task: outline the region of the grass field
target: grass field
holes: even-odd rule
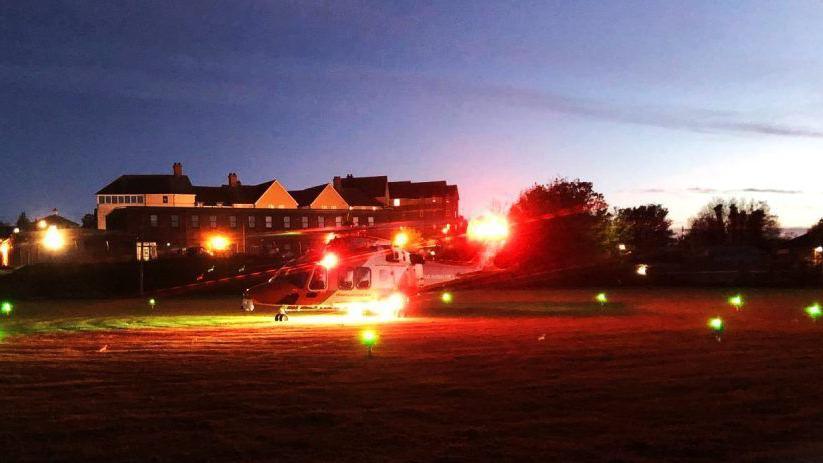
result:
[[[152,312],[144,300],[16,303],[14,316],[0,321],[0,461],[287,461],[459,461],[482,460],[570,461],[821,461],[823,457],[823,324],[810,321],[801,310],[823,294],[817,291],[745,290],[746,304],[739,313],[726,304],[728,290],[611,290],[605,307],[592,302],[593,291],[457,292],[448,306],[432,295],[418,316],[393,323],[359,325],[326,316],[294,315],[288,323],[274,323],[271,316],[239,314],[237,298],[160,300]],[[380,338],[370,359],[357,337],[365,327],[376,329]],[[710,334],[706,321],[717,314],[723,316],[727,327],[720,343]]]

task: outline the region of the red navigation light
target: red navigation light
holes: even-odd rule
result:
[[[487,213],[471,220],[468,225],[467,231],[467,235],[470,240],[487,243],[498,242],[503,242],[508,238],[509,232],[509,224],[507,218],[501,215],[491,213]]]
[[[326,253],[318,264],[328,269],[333,268],[337,266],[339,262],[339,257],[334,253]]]

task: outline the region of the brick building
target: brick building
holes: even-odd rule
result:
[[[424,236],[437,234],[448,224],[456,224],[458,220],[458,188],[443,181],[431,182],[389,182],[386,176],[368,177],[334,177],[331,183],[318,185],[301,190],[288,190],[276,179],[256,185],[243,185],[234,173],[228,174],[228,183],[220,186],[194,186],[182,171],[182,165],[174,163],[172,175],[123,175],[97,193],[98,228],[130,235],[150,248],[147,257],[200,248],[209,249],[212,237],[219,236],[228,242],[228,252],[264,255],[288,252],[301,253],[318,244],[329,232],[360,229],[376,236],[388,236],[401,226],[419,230]]]

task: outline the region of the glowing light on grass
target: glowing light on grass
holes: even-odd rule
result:
[[[404,248],[409,242],[409,235],[405,232],[400,231],[394,237],[393,242],[393,246],[400,248]]]
[[[608,302],[608,298],[605,292],[600,292],[602,293],[598,293],[595,297],[596,302],[597,302],[602,305],[606,304]]]
[[[328,269],[334,268],[338,265],[339,261],[339,257],[334,253],[326,253],[323,257],[318,263],[320,265]]]
[[[724,329],[724,324],[723,320],[719,317],[714,317],[709,320],[707,324],[709,328],[715,332],[722,332]]]
[[[819,303],[814,303],[804,309],[805,313],[814,321],[816,322],[818,318],[820,318],[823,313],[823,309]]]
[[[151,309],[154,309],[156,305],[157,302],[155,298],[150,298],[148,301],[148,303]]]
[[[640,264],[636,266],[636,274],[642,276],[647,276],[648,269],[648,265],[646,264]]]
[[[368,356],[371,357],[372,353],[372,347],[378,342],[378,335],[374,330],[368,329],[361,332],[360,338],[362,343],[366,346],[368,352]]]
[[[444,303],[448,304],[452,302],[453,300],[453,295],[449,292],[443,292],[441,296],[441,301]]]
[[[11,302],[7,301],[3,301],[0,305],[0,314],[4,316],[10,316],[13,310],[13,305]]]
[[[728,303],[734,307],[738,310],[740,310],[745,303],[744,299],[743,299],[742,295],[738,294],[733,296],[728,299]]]
[[[65,240],[62,233],[57,229],[55,225],[51,225],[47,230],[43,238],[42,243],[45,248],[52,251],[57,251],[63,248],[65,244]]]

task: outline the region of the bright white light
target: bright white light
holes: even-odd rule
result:
[[[46,221],[41,219],[38,223],[37,225],[39,229],[46,229],[48,225]]]
[[[337,266],[339,262],[339,257],[334,253],[326,253],[318,264],[328,269],[333,268]]]
[[[62,233],[57,229],[55,225],[51,225],[46,232],[44,237],[42,243],[45,248],[49,250],[56,251],[62,249],[65,244],[65,241]]]
[[[467,230],[467,235],[470,240],[488,243],[495,242],[502,242],[506,240],[509,234],[509,225],[506,217],[498,214],[487,213],[478,217],[474,218],[469,222]]]
[[[641,276],[646,276],[647,274],[648,269],[648,265],[644,264],[638,264],[636,268],[636,273]]]

